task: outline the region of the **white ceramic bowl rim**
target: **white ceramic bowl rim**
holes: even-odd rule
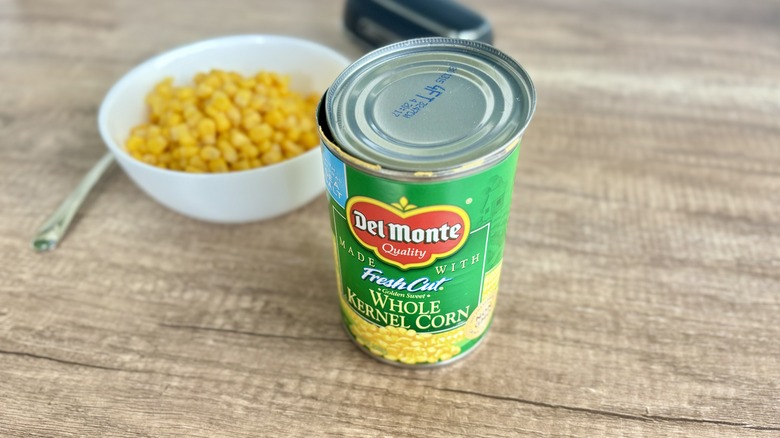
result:
[[[298,156],[269,166],[234,172],[216,173],[188,173],[153,166],[131,157],[124,148],[117,144],[108,132],[107,123],[107,110],[115,101],[123,88],[150,67],[160,67],[203,50],[217,46],[227,46],[250,43],[259,44],[267,44],[275,42],[293,43],[300,46],[304,46],[328,53],[328,55],[341,60],[347,65],[351,62],[343,55],[333,49],[315,42],[290,36],[267,34],[246,34],[219,37],[182,45],[154,56],[138,65],[126,73],[113,85],[104,98],[99,109],[98,120],[98,128],[102,138],[113,153],[122,154],[136,161],[141,165],[154,172],[167,174],[171,173],[185,175],[189,178],[236,178],[241,177],[250,172],[264,172],[271,168],[299,159],[308,154],[321,153],[318,146]]]

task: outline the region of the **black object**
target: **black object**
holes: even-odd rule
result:
[[[347,0],[344,15],[346,29],[361,41],[373,48],[412,38],[431,36],[440,36],[480,41],[492,44],[493,34],[491,25],[481,16],[472,10],[451,0]]]

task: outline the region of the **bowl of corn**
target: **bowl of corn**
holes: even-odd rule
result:
[[[108,92],[99,109],[98,127],[105,144],[123,170],[143,191],[161,204],[179,213],[200,220],[222,223],[242,223],[279,216],[303,206],[325,190],[315,113],[317,101],[340,72],[349,65],[349,60],[334,50],[314,42],[280,35],[237,35],[201,41],[168,51],[146,61],[125,74]]]

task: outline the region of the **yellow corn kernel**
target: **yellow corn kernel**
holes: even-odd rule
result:
[[[228,163],[235,163],[238,159],[238,153],[233,146],[226,142],[219,142],[218,146],[224,160]]]
[[[256,111],[249,109],[245,109],[243,112],[242,122],[241,123],[245,130],[251,133],[251,129],[261,124],[261,118],[260,114]]]
[[[210,102],[210,106],[219,111],[227,111],[232,105],[231,101],[227,94],[223,91],[217,89],[212,95]]]
[[[316,120],[313,115],[310,117],[303,117],[299,119],[297,128],[303,132],[308,131],[316,131]],[[315,114],[315,110],[313,109],[310,111],[304,111],[303,114]]]
[[[266,105],[268,101],[267,97],[263,94],[257,94],[252,97],[249,106],[249,108],[253,109],[262,113],[267,112],[267,107]]]
[[[234,163],[232,163],[231,168],[234,170],[246,170],[250,169],[250,165],[248,161],[245,159],[241,159],[243,160],[239,160]]]
[[[261,71],[256,74],[255,78],[256,82],[263,85],[267,87],[271,86],[273,82],[271,78],[270,73],[266,71]]]
[[[167,77],[158,83],[154,89],[154,93],[163,97],[171,97],[173,93],[173,86],[172,88],[173,78],[171,77]]]
[[[219,114],[222,114],[222,111],[218,110],[213,104],[209,103],[205,105],[203,112],[208,116],[214,118]]]
[[[169,127],[175,126],[183,122],[183,119],[180,113],[172,111],[167,111],[161,118],[161,122],[164,126]]]
[[[238,107],[242,108],[246,108],[250,103],[252,96],[251,90],[245,89],[239,89],[233,97],[233,101]]]
[[[232,130],[230,133],[230,141],[232,145],[239,148],[243,146],[251,143],[250,139],[244,134],[238,130]]]
[[[181,157],[185,159],[188,159],[195,156],[199,154],[200,150],[197,146],[187,146],[181,148]]]
[[[285,120],[284,115],[280,112],[282,111],[274,110],[265,114],[264,121],[268,124],[274,128],[278,128],[283,124]]]
[[[200,157],[204,160],[208,161],[217,159],[221,157],[221,153],[219,149],[213,146],[204,146],[200,151]]]
[[[203,82],[211,87],[216,90],[222,86],[222,81],[220,77],[212,70],[210,73]]]
[[[150,153],[155,154],[153,155],[158,155],[164,151],[168,143],[165,137],[160,135],[150,138],[147,142],[147,147]]]
[[[251,168],[255,168],[262,167],[263,165],[262,161],[258,158],[253,158],[249,160],[249,164]]]
[[[126,143],[126,148],[128,152],[142,152],[145,143],[144,139],[136,135],[132,135],[128,139]]]
[[[251,90],[255,87],[256,83],[255,79],[251,78],[242,78],[239,82],[239,87],[243,89],[246,89]]]
[[[198,98],[205,99],[211,97],[215,90],[212,86],[205,82],[201,82],[196,89],[196,95]]]
[[[194,155],[196,156],[191,157],[187,162],[189,166],[191,166],[204,170],[206,170],[207,166],[207,164],[205,160],[200,156],[198,155]]]
[[[195,137],[188,132],[187,131],[186,135],[181,136],[178,141],[181,146],[186,147],[196,147],[197,149],[197,141]]]
[[[305,149],[300,146],[294,142],[287,140],[281,144],[281,148],[286,158],[291,158],[300,155],[305,152]]]
[[[301,130],[297,128],[293,127],[292,127],[286,131],[286,139],[293,142],[297,142],[299,141],[302,134]],[[296,126],[294,123],[292,126]]]
[[[270,139],[274,133],[274,129],[270,125],[266,123],[262,123],[258,125],[253,127],[249,131],[249,135],[250,139],[256,143],[259,143],[264,140]]]
[[[221,133],[226,132],[233,126],[230,121],[225,114],[221,113],[216,113],[213,117],[216,124],[217,131]]]
[[[189,121],[202,116],[201,112],[196,105],[189,104],[182,107],[182,114],[185,120],[189,122]]]
[[[302,109],[303,104],[297,100],[293,98],[287,98],[282,101],[279,108],[282,113],[286,115],[292,115],[300,113]]]
[[[251,144],[246,144],[238,147],[238,149],[244,157],[250,159],[258,157],[260,152],[256,146],[250,143]]]
[[[191,87],[181,87],[176,90],[176,97],[180,100],[187,100],[191,99],[195,97],[195,90]]]
[[[216,122],[212,119],[208,118],[202,118],[198,123],[197,128],[199,136],[204,143],[208,144],[212,144],[216,142],[216,136],[217,126]]]
[[[229,170],[227,163],[222,158],[218,158],[213,160],[208,163],[209,170],[212,172],[228,172]]]
[[[312,132],[303,132],[301,136],[299,143],[307,150],[319,145],[320,141],[318,135]]]
[[[229,81],[224,82],[222,88],[222,89],[228,96],[232,97],[239,91],[239,87],[231,80],[227,80]]]
[[[264,140],[256,144],[261,154],[262,153],[266,152],[269,150],[273,147],[278,147],[278,143],[272,143],[271,140]]]
[[[240,110],[236,107],[234,106],[230,106],[225,113],[228,118],[234,126],[236,126],[240,124],[241,120],[241,114]]]
[[[177,142],[182,138],[191,135],[189,131],[189,127],[185,124],[179,124],[169,128],[169,136],[172,141]]]
[[[192,166],[188,166],[185,168],[185,172],[192,173],[204,173],[205,171],[206,170]]]
[[[267,165],[274,164],[280,162],[285,158],[280,148],[271,148],[270,150],[262,154],[261,159],[263,164]]]

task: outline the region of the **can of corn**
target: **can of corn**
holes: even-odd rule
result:
[[[452,362],[470,353],[485,336],[495,307],[520,139],[534,112],[536,97],[530,77],[517,62],[488,44],[447,38],[421,38],[383,47],[360,58],[339,76],[320,102],[318,114],[340,302],[344,324],[353,340],[372,356],[387,363],[417,367],[433,366]]]

